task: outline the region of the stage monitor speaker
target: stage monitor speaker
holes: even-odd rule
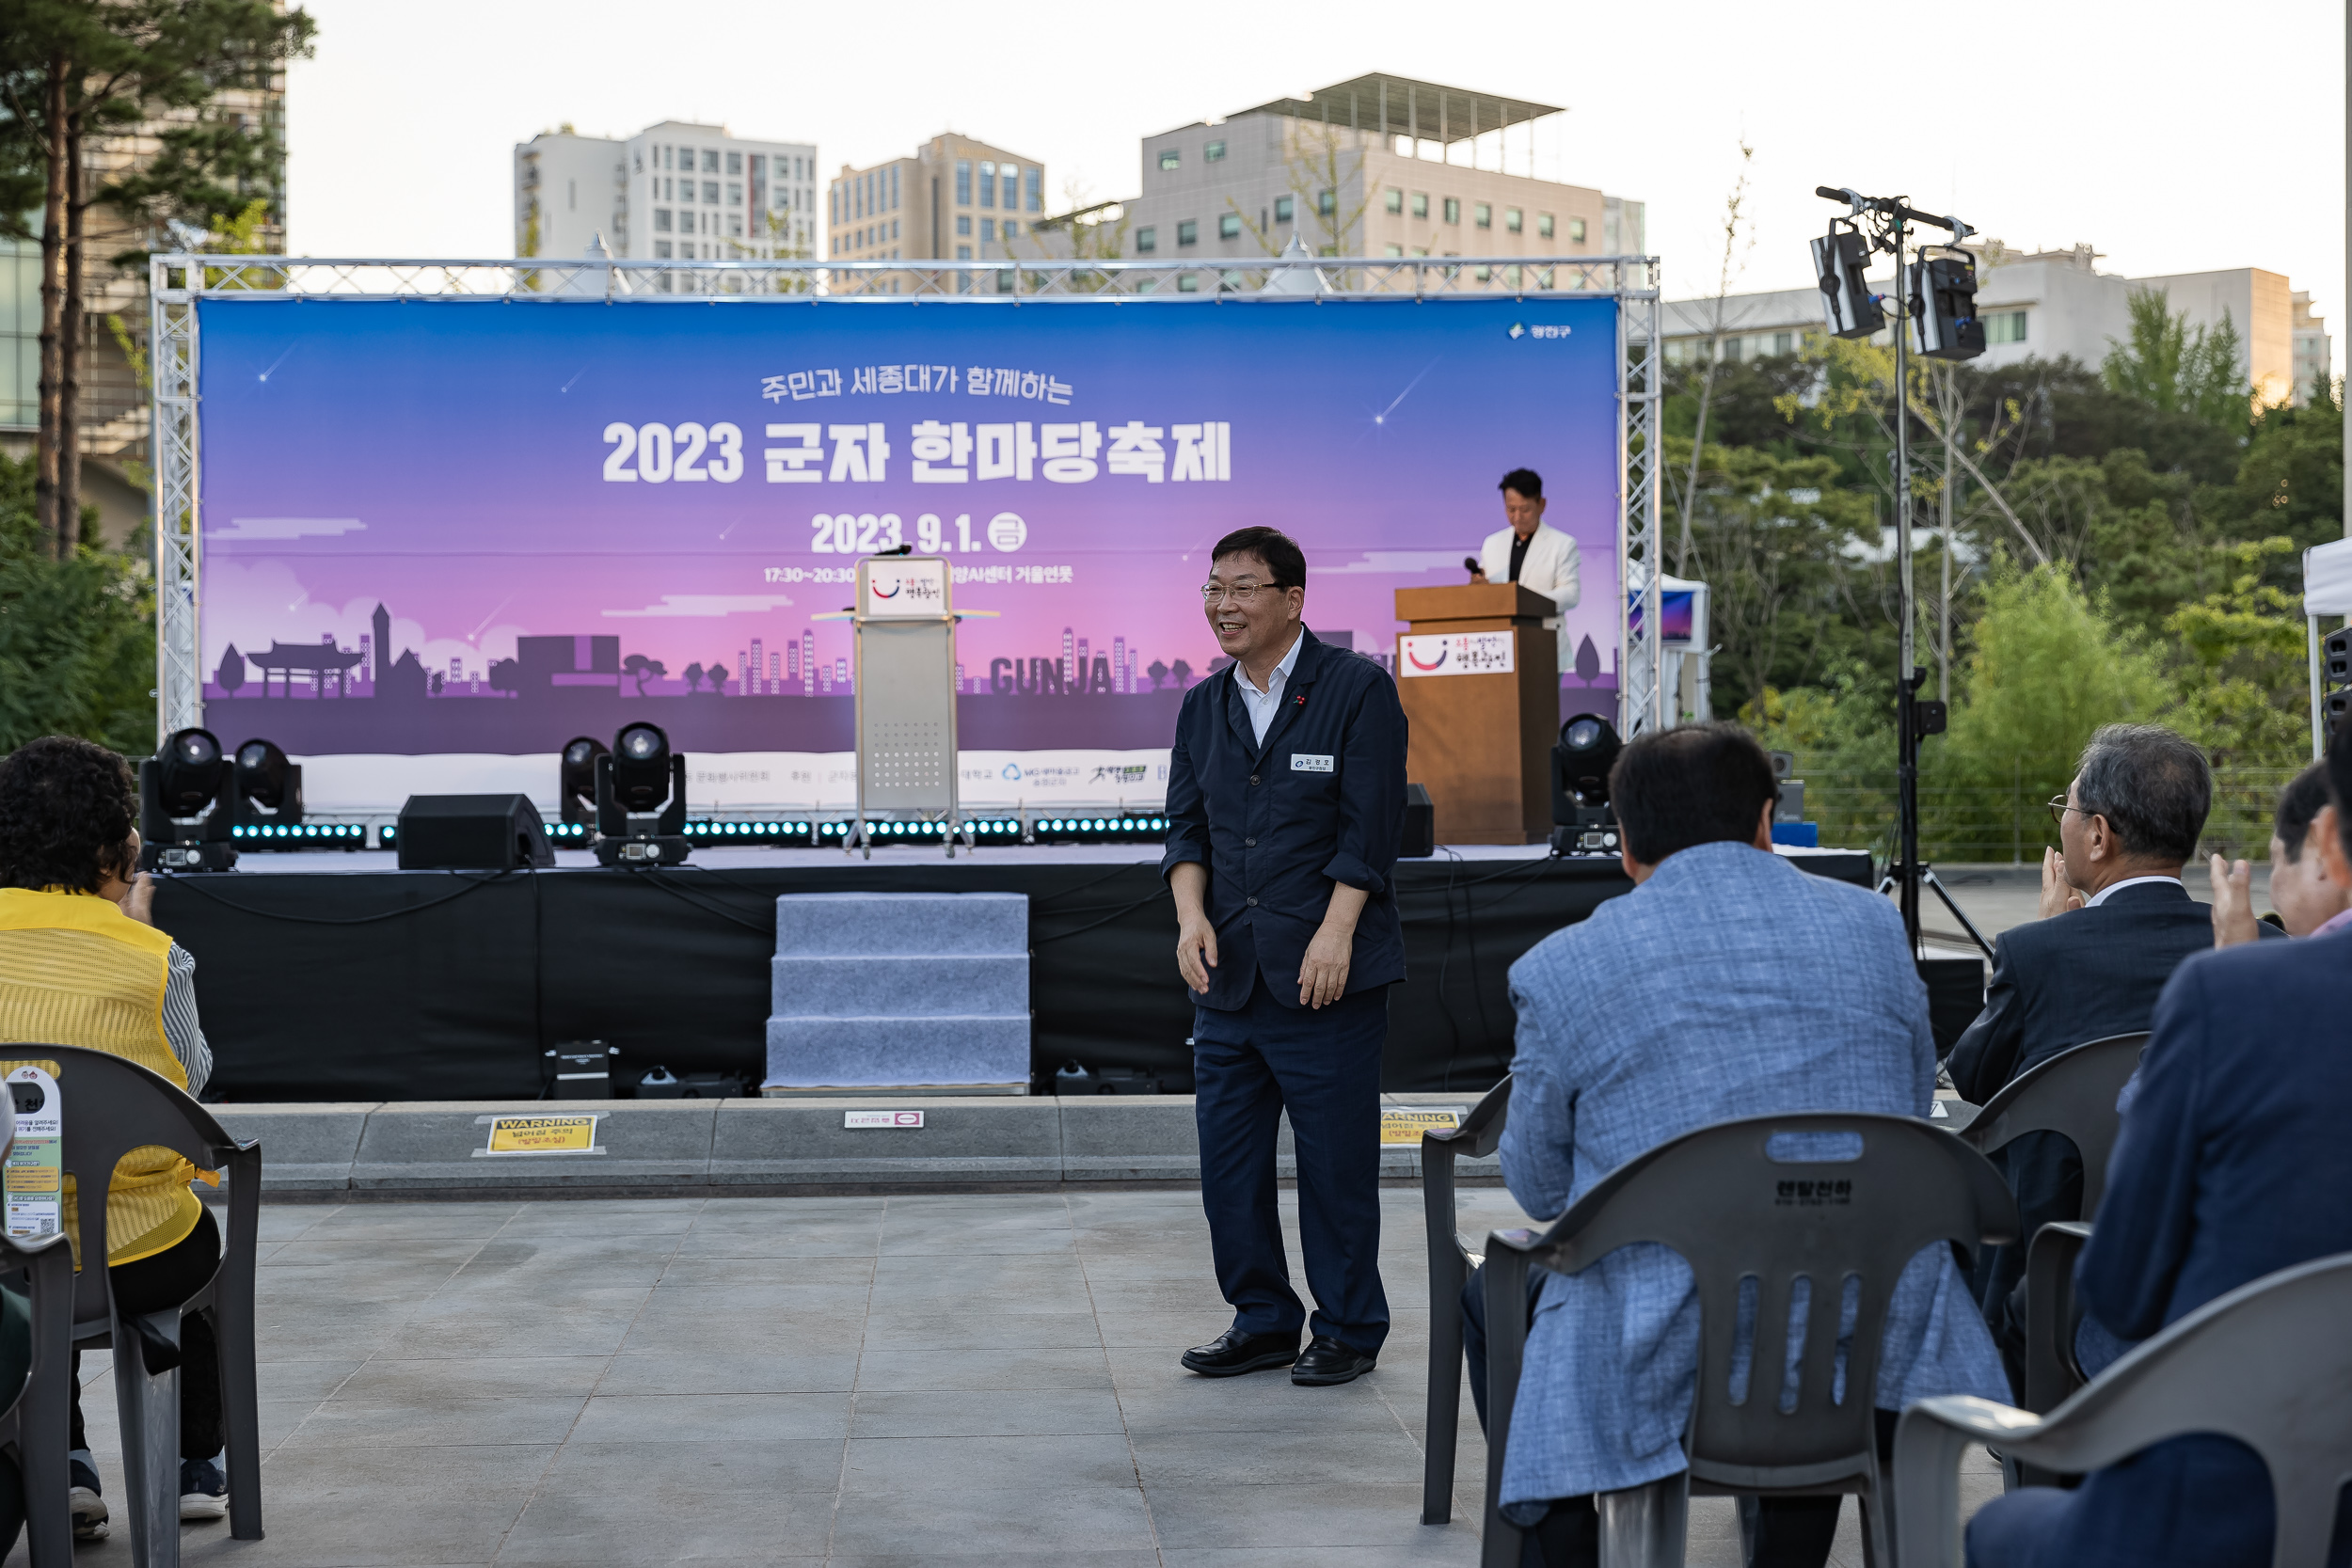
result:
[[[1400,858],[1430,858],[1436,853],[1434,804],[1428,791],[1422,784],[1408,783],[1406,786]]]
[[[1961,957],[1936,957],[1915,960],[1928,991],[1931,1037],[1939,1060],[1947,1055],[1984,1006],[1986,989],[1985,965],[1980,958],[1973,955]]]
[[[555,864],[553,852],[535,805],[523,794],[410,796],[400,812],[396,838],[400,869],[501,870]]]

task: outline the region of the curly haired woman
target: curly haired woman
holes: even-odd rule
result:
[[[152,879],[137,872],[136,791],[123,758],[87,740],[54,736],[33,740],[0,761],[0,1043],[74,1045],[122,1056],[197,1094],[209,1077],[212,1057],[197,1019],[193,957],[151,925]],[[221,1244],[215,1222],[189,1187],[195,1168],[169,1150],[150,1148],[126,1155],[110,1181],[106,1213],[110,1281],[116,1305],[126,1316],[167,1309],[201,1288],[217,1268]],[[226,1485],[216,1460],[222,1447],[220,1375],[212,1324],[200,1311],[183,1318],[181,1514],[183,1519],[218,1519],[226,1513]],[[72,1509],[76,1539],[99,1540],[107,1534],[107,1511],[84,1434],[77,1354],[72,1429]],[[69,1184],[65,1224],[79,1255],[79,1229]]]

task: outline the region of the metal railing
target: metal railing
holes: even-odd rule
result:
[[[2049,797],[2062,789],[2074,759],[2019,758],[2009,783],[1956,783],[1925,772],[1919,786],[1922,857],[1947,863],[2037,864],[2044,847],[2057,847],[2058,830],[2046,810]],[[1801,761],[1796,774],[1805,783],[1805,816],[1819,825],[1821,845],[1888,852],[1895,830],[1896,774],[1894,768],[1859,769],[1808,768]],[[2235,767],[2217,770],[2213,801],[2199,851],[2259,860],[2266,853],[2279,793],[2296,774],[2293,768]]]

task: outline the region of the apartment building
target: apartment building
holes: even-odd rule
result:
[[[912,155],[860,169],[845,166],[829,183],[826,212],[830,259],[862,261],[933,259],[971,261],[1036,254],[1026,244],[1031,227],[1044,212],[1045,169],[1041,162],[951,132],[933,136]]]
[[[1068,255],[1082,226],[1097,246],[1117,232],[1119,253],[1131,258],[1245,261],[1279,253],[1295,236],[1314,254],[1400,258],[1411,256],[1511,257],[1638,254],[1646,246],[1645,203],[1515,170],[1539,122],[1563,111],[1554,106],[1376,73],[1142,139],[1138,195],[1119,204],[1121,230],[1104,229],[1098,209],[1052,222],[1042,235],[1056,255]]]
[[[2129,296],[2141,289],[2163,293],[2174,313],[2185,312],[2191,326],[2215,327],[2226,317],[2239,335],[2241,367],[2261,401],[2306,403],[2316,376],[2330,374],[2331,342],[2306,293],[2292,291],[2287,277],[2255,268],[2133,277],[2099,271],[2091,245],[2034,252],[2011,251],[1994,241],[1977,246],[1980,279],[1976,303],[1987,328],[1988,350],[1975,363],[1991,369],[2030,358],[2071,357],[2087,366],[2097,367],[2115,343],[2129,338]],[[1728,295],[1719,303],[1710,296],[1665,303],[1668,363],[1686,363],[1704,356],[1708,339],[1720,333],[1722,356],[1734,361],[1795,352],[1808,336],[1824,331],[1820,293],[1809,287]],[[1872,286],[1888,289],[1892,279],[1879,277]]]
[[[816,199],[817,145],[738,138],[723,126],[665,120],[625,139],[582,136],[568,125],[515,147],[514,174],[516,255],[552,258],[581,258],[600,236],[607,255],[628,260],[729,260],[812,258],[820,230]]]

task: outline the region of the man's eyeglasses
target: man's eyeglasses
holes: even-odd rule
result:
[[[2069,811],[2074,811],[2087,815],[2096,815],[2084,808],[2069,804],[2063,794],[2058,796],[2054,796],[2048,803],[2048,808],[2053,821],[2062,826],[2065,813]]]
[[[1200,592],[1204,603],[1212,605],[1228,600],[1245,607],[1252,603],[1260,594],[1274,590],[1274,585],[1248,583],[1231,585],[1211,583],[1202,585]]]

